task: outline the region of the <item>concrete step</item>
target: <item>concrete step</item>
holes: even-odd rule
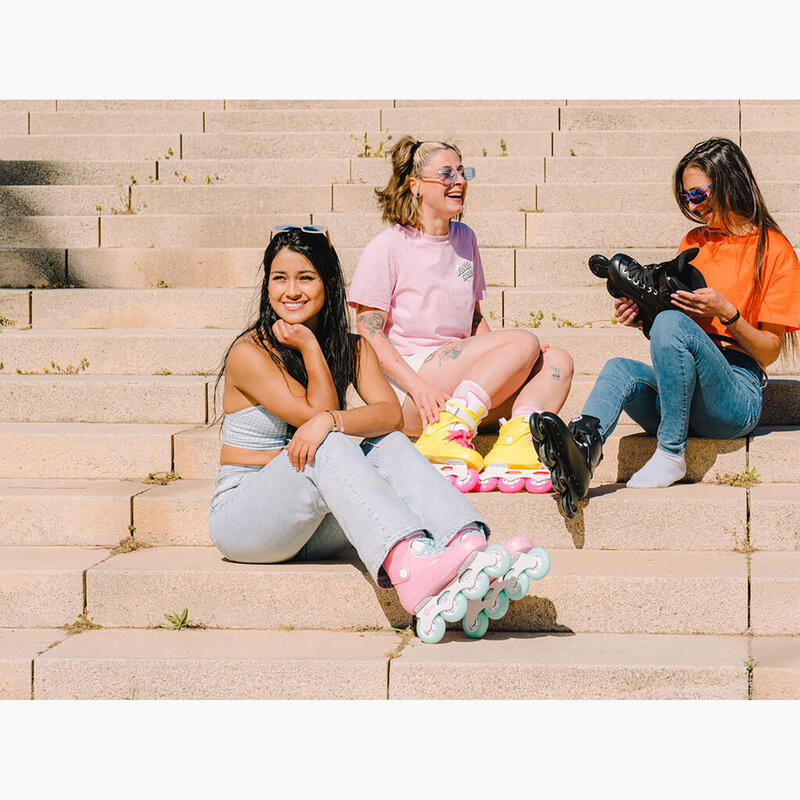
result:
[[[276,132],[183,134],[181,156],[189,159],[226,158],[311,158],[316,154],[322,157],[357,157],[363,155],[388,152],[396,139],[407,132],[400,131],[389,133],[375,129],[361,128],[351,132],[309,131]],[[542,157],[552,154],[550,131],[508,131],[504,129],[485,132],[459,132],[456,141],[464,156],[504,156]],[[436,129],[424,130],[418,128],[414,133],[420,140],[441,139],[442,132]]]
[[[643,433],[636,425],[620,424],[605,444],[603,460],[594,473],[597,484],[624,482],[650,458],[656,447],[656,439]],[[687,451],[687,482],[715,482],[717,473],[739,474],[747,468],[747,439],[721,440],[695,438],[690,437]],[[174,462],[176,471],[184,478],[205,480],[213,478],[219,465],[219,449],[221,445],[221,426],[188,428],[176,434],[174,441]],[[496,439],[496,435],[480,434],[475,441],[476,449],[483,454],[487,453]],[[780,482],[792,481],[800,483],[799,479],[782,478]],[[795,436],[800,447],[800,438]]]
[[[469,500],[491,527],[493,543],[524,534],[546,549],[610,550],[678,550],[731,551],[746,544],[747,508],[746,489],[706,484],[672,486],[665,490],[629,490],[617,484],[594,488],[580,519],[567,520],[560,514],[555,496],[530,495],[526,492],[510,495],[497,491],[489,493],[470,493]],[[150,486],[133,499],[133,517],[136,540],[152,545],[212,545],[207,529],[208,510],[213,490],[213,480],[183,480],[161,486]],[[777,504],[769,509],[769,523],[791,521],[796,510],[794,503],[785,514]],[[788,532],[782,541],[771,540],[768,549],[789,550],[800,547]],[[780,486],[784,495],[797,485]],[[754,523],[755,515],[751,515],[750,524]]]
[[[662,183],[602,183],[544,184],[537,186],[537,209],[549,212],[595,212],[599,209],[610,212],[636,213],[641,211],[666,213],[674,210],[676,206],[670,183],[666,181]],[[771,212],[797,212],[800,208],[800,182],[771,182],[759,184],[766,203]],[[472,187],[470,187],[469,206],[473,207]]]
[[[103,216],[100,222],[100,242],[103,247],[117,248],[162,247],[266,247],[271,227],[277,224],[317,224],[329,227],[332,242],[336,248],[362,248],[385,227],[377,211],[367,214],[337,214],[329,213],[301,214],[294,213],[231,215],[157,215],[143,214]],[[520,212],[473,212],[465,220],[475,231],[479,241],[486,247],[517,247],[524,246],[526,217],[543,217],[538,214],[527,215]],[[552,215],[544,225],[535,246],[558,246],[561,242],[543,241],[548,222],[560,227],[553,237],[569,240],[569,224],[560,218],[565,215]],[[584,227],[588,232],[610,222],[609,215],[574,215],[578,220],[593,217]],[[685,227],[677,218],[669,228],[672,240],[679,242]],[[621,240],[624,227],[620,218],[613,230],[618,235],[612,241]],[[641,226],[639,232],[645,243],[654,236]],[[29,232],[26,242],[30,246],[39,244]],[[639,215],[656,217],[660,215]]]
[[[679,159],[688,149],[684,150],[679,149],[669,155],[644,155],[633,157],[621,155],[595,156],[584,154],[574,157],[567,153],[545,158],[546,183],[657,183],[668,188],[671,184],[672,176]],[[763,155],[747,151],[747,155],[759,184],[785,181],[788,176],[796,175],[800,166],[800,157],[779,152]]]
[[[790,131],[800,129],[800,108],[795,104],[790,104],[750,102],[742,102],[741,109],[741,125],[742,131]]]
[[[30,291],[23,289],[0,289],[0,328],[23,328],[30,325]]]
[[[141,481],[97,480],[6,480],[0,480],[0,546],[97,546],[114,547],[125,537],[130,535],[129,527],[132,523],[132,497],[154,487]]]
[[[712,137],[724,137],[738,142],[739,136],[738,127],[734,125],[724,127],[712,124],[707,127],[696,127],[677,131],[653,130],[603,130],[557,131],[553,133],[553,145],[551,156],[572,156],[577,157],[620,156],[637,157],[670,156],[673,160],[673,168],[682,155],[687,152],[697,143]],[[782,149],[774,145],[768,152],[782,153]],[[749,152],[748,147],[743,143],[744,152]]]
[[[202,110],[149,110],[113,111],[80,111],[32,112],[30,116],[30,134],[35,135],[59,134],[84,135],[115,134],[149,134],[202,132],[204,128],[204,115]]]
[[[239,99],[225,100],[225,111],[285,109],[302,110],[364,108],[391,108],[394,102],[390,99],[301,99]]]
[[[350,632],[336,631],[187,631],[97,630],[74,636],[35,658],[33,669],[34,678],[33,697],[37,699],[255,699],[386,700],[389,657],[403,639],[391,631]],[[32,687],[28,669],[28,697]]]
[[[559,109],[554,105],[508,106],[497,105],[451,106],[448,102],[447,107],[400,107],[382,110],[382,128],[394,134],[399,138],[407,132],[428,131],[440,130],[445,139],[454,141],[460,146],[464,133],[493,131],[501,133],[523,131],[548,131],[557,130],[559,125]]]
[[[207,422],[207,378],[203,376],[160,375],[131,377],[115,375],[0,375],[0,404],[5,422],[34,423],[42,422],[73,423],[203,424]]]
[[[16,374],[16,370],[26,373],[44,374],[44,368],[53,371],[52,363],[65,370],[71,365],[82,374],[162,375],[166,372],[176,375],[216,374],[227,349],[241,330],[197,330],[189,331],[158,329],[104,329],[75,331],[57,330],[35,330],[21,331],[6,329],[3,333],[3,371],[7,374]]]
[[[800,700],[800,637],[754,637],[752,645],[752,656],[756,664],[753,670],[752,693],[753,699]]]
[[[171,112],[191,110],[222,110],[225,106],[225,100],[179,99],[70,99],[57,101],[57,112],[123,112],[128,111],[147,112]]]
[[[5,455],[0,468],[0,478],[17,479],[142,479],[152,472],[164,472],[172,470],[172,435],[184,427],[179,425],[152,424],[58,423],[17,423],[1,422],[0,427],[0,448]]]
[[[0,135],[13,134],[28,134],[28,122],[29,116],[27,112],[21,111],[4,111],[0,110]]]
[[[479,149],[466,151],[462,149],[467,165],[476,168],[475,185],[504,184],[520,184],[542,183],[545,178],[545,153],[530,156],[511,151],[511,147],[507,141],[508,156],[498,156],[500,135],[495,134],[492,138],[483,135]],[[359,184],[363,182],[376,186],[385,186],[391,174],[391,161],[386,158],[365,158],[353,157],[351,161],[350,181]],[[461,136],[455,141],[461,147]],[[486,156],[482,154],[486,148]]]
[[[215,547],[154,547],[114,556],[99,571],[87,573],[88,614],[105,627],[142,627],[163,624],[165,614],[188,608],[190,618],[209,627],[247,629],[335,629],[361,627],[375,628],[404,627],[410,623],[410,617],[398,603],[395,591],[378,589],[357,561],[350,560],[272,565],[239,564],[225,561]],[[306,599],[312,596],[325,598],[324,602],[309,604]]]
[[[332,131],[356,134],[360,131],[378,131],[381,126],[381,110],[375,106],[359,108],[299,108],[287,109],[283,108],[240,110],[210,111],[205,114],[205,133],[283,132],[289,131],[304,132],[325,132]]]
[[[0,699],[9,700],[26,700],[33,699],[33,659],[53,644],[64,639],[66,635],[65,630],[54,628],[14,629],[0,629]]]
[[[97,630],[68,638],[27,664],[26,691],[36,699],[490,699],[746,699],[748,692],[746,667],[749,641],[744,637],[613,635],[519,635],[509,639],[490,635],[480,642],[464,641],[450,633],[441,644],[432,647],[413,640],[403,648],[401,635],[388,632],[274,631],[115,631]],[[20,647],[31,661],[37,641]]]
[[[689,106],[654,106],[642,107],[602,105],[596,106],[583,105],[575,106],[568,105],[560,110],[560,131],[637,131],[644,130],[661,133],[666,131],[729,130],[736,130],[739,126],[739,110],[736,104],[722,104],[702,105],[697,104]]]
[[[196,329],[206,328],[243,330],[258,311],[260,291],[254,288],[226,289],[151,288],[147,289],[94,289],[34,290],[32,294],[33,327],[39,329],[161,328]]]
[[[359,626],[404,627],[409,617],[397,603],[395,591],[377,589],[356,561],[271,565],[238,564],[226,562],[214,547],[155,547],[114,556],[86,572],[87,613],[104,627],[143,627],[163,623],[163,615],[187,607],[193,620],[214,628],[350,628]],[[577,552],[551,551],[552,571],[494,625],[496,630],[601,632],[739,634],[747,629],[747,566],[745,556],[735,553],[616,552],[608,551]],[[309,595],[326,599],[312,607],[305,600]]]
[[[0,160],[0,186],[19,185],[102,185],[115,185],[122,180],[127,186],[132,175],[139,186],[149,185],[156,180],[168,183],[215,184],[219,182],[234,184],[317,184],[350,179],[350,158],[326,159],[229,159],[185,160],[177,157],[163,158],[168,152],[155,152],[150,160],[115,161],[59,160]]]
[[[743,130],[741,137],[741,147],[745,153],[751,153],[755,156],[764,156],[774,153],[789,155],[800,155],[800,131],[796,129],[788,129],[761,131]]]
[[[180,157],[180,134],[52,134],[30,135],[0,135],[0,148],[6,158],[13,160],[31,160],[100,161],[153,160],[165,157],[171,148],[176,157]]]
[[[3,334],[3,366],[0,370],[6,374],[28,373],[44,375],[44,368],[57,373],[71,365],[82,374],[177,375],[217,374],[227,349],[242,329],[89,329],[85,330],[47,329],[20,330],[5,328]],[[649,343],[640,332],[617,325],[610,328],[533,328],[541,343],[566,349],[574,358],[576,375],[598,375],[610,355],[649,361]],[[767,370],[771,376],[792,378],[800,373],[800,365],[787,356],[779,359]],[[490,316],[498,304],[484,303],[484,310],[494,328],[501,327]]]
[[[749,494],[750,516],[750,545],[758,550],[771,551],[789,550],[794,551],[800,550],[800,494],[796,483],[766,483],[751,487]]]
[[[109,550],[89,547],[10,547],[0,547],[0,628],[29,628],[56,627],[73,623],[84,610],[84,583],[86,570],[108,557]]]
[[[100,241],[99,217],[95,216],[10,216],[3,218],[3,225],[0,229],[0,247],[9,248],[35,248],[39,249],[77,247],[94,247],[99,245]]]
[[[41,111],[56,110],[56,100],[34,99],[35,100],[16,99],[0,99],[0,111],[8,112],[9,111],[22,111],[26,112],[33,111]]]
[[[748,693],[746,662],[749,639],[745,637],[717,636],[587,634],[569,635],[518,634],[512,637],[490,633],[478,642],[468,642],[450,633],[438,646],[426,646],[415,641],[391,661],[388,697],[398,700],[449,699],[541,700],[678,699],[747,699]]]
[[[78,186],[35,186],[5,186],[0,188],[0,216],[9,217],[52,216],[52,217],[97,215],[103,210],[110,214],[112,208],[123,210],[128,206],[128,187],[82,185]]]
[[[757,428],[749,438],[749,464],[756,470],[764,483],[800,483],[800,426],[795,425],[790,427],[774,427],[766,426]]]
[[[611,249],[616,252],[631,247],[677,247],[687,230],[686,220],[676,209],[671,213],[575,213],[563,212],[526,214],[526,247],[569,247]],[[784,234],[791,241],[800,241],[800,214],[783,212],[774,215]],[[516,242],[502,242],[508,246]]]
[[[0,280],[3,286],[14,287],[37,287],[62,285],[66,283],[65,263],[66,249],[50,248],[24,248],[0,248]]]
[[[751,627],[754,634],[761,635],[800,635],[800,552],[757,552],[752,554],[750,570],[751,580]]]

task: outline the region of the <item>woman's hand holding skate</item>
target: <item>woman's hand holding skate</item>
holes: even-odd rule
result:
[[[286,448],[290,462],[296,470],[302,471],[306,465],[312,463],[317,449],[333,429],[333,416],[326,411],[317,414],[298,428]]]
[[[614,303],[615,315],[617,322],[623,325],[631,327],[641,328],[643,324],[641,321],[637,321],[638,305],[632,300],[628,298],[614,298]]]
[[[696,289],[693,293],[680,290],[670,295],[674,305],[681,310],[687,313],[703,317],[717,317],[721,319],[728,319],[736,313],[736,307],[718,291],[710,287]]]
[[[273,325],[272,328],[274,334],[280,343],[302,352],[307,348],[318,344],[317,340],[313,332],[303,324],[293,324],[289,323],[279,318]]]
[[[439,420],[439,410],[444,408],[446,403],[450,398],[450,394],[421,379],[410,389],[409,394],[417,407],[423,426],[424,427]]]

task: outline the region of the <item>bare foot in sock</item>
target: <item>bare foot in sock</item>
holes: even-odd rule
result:
[[[632,476],[626,485],[630,488],[663,488],[671,485],[685,476],[686,472],[685,454],[676,455],[657,448],[653,455],[645,465]]]

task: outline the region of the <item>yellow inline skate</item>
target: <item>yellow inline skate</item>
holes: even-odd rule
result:
[[[415,443],[415,447],[458,489],[463,493],[471,491],[477,486],[480,472],[484,463],[483,459],[471,444],[482,415],[471,411],[466,404],[456,398],[451,398],[444,409],[439,411],[439,420],[428,425]]]
[[[501,492],[514,493],[526,488],[529,493],[546,493],[552,491],[552,484],[549,470],[539,459],[532,441],[527,415],[519,415],[508,420],[500,419],[501,425],[496,443],[484,459],[484,469],[480,474],[476,489],[480,492],[488,492],[498,487]]]

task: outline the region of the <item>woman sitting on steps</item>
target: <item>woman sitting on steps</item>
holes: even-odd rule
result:
[[[511,567],[511,553],[501,545],[487,546],[488,527],[469,502],[429,465],[398,428],[403,424],[399,403],[381,371],[371,343],[348,332],[343,280],[337,255],[324,228],[278,226],[265,252],[259,316],[229,347],[217,382],[225,375],[223,442],[209,518],[210,537],[229,560],[250,563],[276,563],[292,559],[314,560],[338,556],[352,544],[374,580],[385,588],[394,585],[403,608],[417,616],[417,630],[423,641],[436,642],[443,636],[446,622],[464,619],[471,601],[482,603],[489,590],[490,578],[504,577]],[[366,405],[345,410],[345,393],[352,383]],[[515,552],[525,549],[512,539],[509,548]],[[366,437],[359,446],[349,436]]]

